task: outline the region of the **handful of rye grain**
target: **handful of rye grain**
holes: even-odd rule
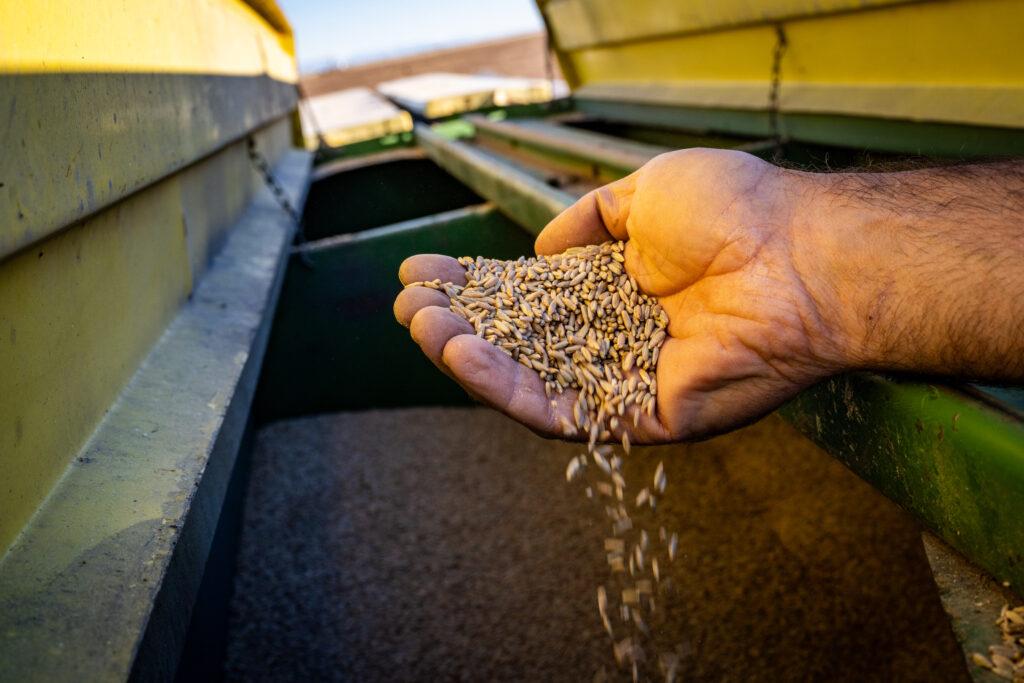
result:
[[[641,412],[654,415],[656,408],[657,382],[654,372],[667,331],[668,317],[658,302],[640,291],[635,280],[624,270],[623,242],[608,243],[572,248],[561,254],[509,260],[463,257],[457,260],[467,269],[465,286],[434,281],[411,283],[443,291],[451,299],[451,310],[466,318],[481,337],[542,377],[548,397],[573,389],[579,392],[571,421],[562,420],[563,435],[589,434],[590,444],[608,440],[630,417],[635,427]],[[622,429],[624,445],[628,450],[628,429]]]

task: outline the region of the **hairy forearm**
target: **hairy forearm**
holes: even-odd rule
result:
[[[890,173],[793,174],[799,178],[805,210],[795,212],[794,257],[831,335],[830,344],[844,366],[953,375],[985,380],[1024,381],[1024,162],[1015,161]]]

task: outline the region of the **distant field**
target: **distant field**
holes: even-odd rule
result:
[[[359,86],[372,87],[380,82],[428,72],[444,71],[470,74],[483,73],[497,75],[542,78],[546,77],[545,62],[546,40],[544,34],[539,33],[451,48],[370,63],[346,69],[339,69],[303,76],[300,81],[304,96],[313,96]],[[555,77],[562,78],[557,63],[552,59]]]

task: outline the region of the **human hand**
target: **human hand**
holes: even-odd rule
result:
[[[838,369],[842,361],[834,339],[792,256],[797,237],[792,218],[802,191],[802,174],[780,169],[744,153],[715,150],[687,150],[659,156],[628,177],[590,193],[551,222],[536,240],[537,254],[555,254],[570,247],[614,239],[626,241],[625,267],[646,293],[656,296],[669,317],[669,336],[661,351],[656,373],[659,390],[656,415],[630,431],[634,443],[702,438],[737,427],[770,411],[803,388]],[[448,309],[448,296],[435,290],[412,286],[397,298],[394,312],[433,362],[478,398],[544,434],[560,434],[559,413],[571,419],[572,396],[559,396],[553,407],[545,395],[541,378],[474,334],[469,322]],[[439,278],[444,282],[465,283],[464,270],[452,257],[419,255],[406,260],[399,273],[403,283]]]

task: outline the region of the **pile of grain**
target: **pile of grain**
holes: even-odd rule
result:
[[[541,377],[548,397],[576,391],[571,420],[560,416],[564,436],[587,438],[589,451],[570,460],[565,473],[568,482],[579,482],[588,499],[599,501],[611,522],[610,535],[603,543],[609,570],[608,584],[597,587],[597,607],[602,624],[611,639],[616,664],[630,670],[635,681],[659,671],[664,680],[673,681],[679,662],[673,653],[648,653],[661,578],[659,562],[674,561],[679,537],[656,523],[657,500],[668,484],[660,462],[649,485],[630,486],[622,474],[622,458],[630,452],[630,427],[636,427],[642,414],[655,415],[658,388],[655,373],[661,347],[667,335],[668,317],[657,301],[641,292],[635,280],[625,271],[622,241],[569,249],[561,254],[508,261],[466,256],[458,260],[467,270],[465,286],[435,281],[410,283],[443,291],[451,299],[451,310],[466,318],[480,336]],[[621,457],[611,445],[599,445],[614,438],[621,442]]]
[[[1005,604],[996,623],[1000,626],[1002,633],[1002,644],[989,646],[989,657],[974,652],[970,658],[976,665],[992,671],[996,675],[1007,680],[1011,680],[1017,683],[1024,683],[1024,605],[1011,609]]]

